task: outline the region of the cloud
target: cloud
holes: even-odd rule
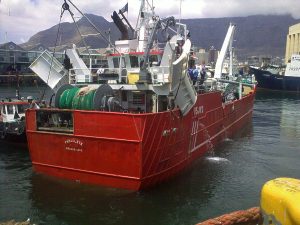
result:
[[[53,25],[57,23],[57,16],[55,20],[56,12],[60,13],[60,6],[56,6],[52,1],[46,0],[41,1],[35,0],[36,1],[28,0],[2,0],[0,6],[0,42],[3,42],[3,33],[7,32],[8,41],[12,40],[19,44],[21,39],[26,40],[31,36],[41,30],[46,29]]]
[[[296,18],[300,18],[300,5],[298,0],[288,0],[284,1],[278,0],[274,0],[271,2],[268,0],[249,0],[245,1],[239,0],[222,0],[224,1],[216,0],[212,0],[208,1],[204,1],[202,5],[201,10],[202,17],[228,17],[241,16],[256,15],[260,14],[265,15],[280,15],[289,14]],[[213,8],[213,11],[207,10]]]
[[[0,43],[4,42],[5,33],[7,32],[7,41],[11,40],[17,43],[29,39],[29,37],[40,31],[51,27],[58,23],[61,10],[62,0],[1,0],[0,7]],[[255,15],[259,14],[268,15],[278,15],[289,14],[298,20],[300,17],[300,7],[299,0],[274,0],[271,2],[267,0],[182,0],[182,18],[206,18],[229,17]],[[83,13],[91,13],[102,16],[111,21],[110,16],[113,11],[122,8],[127,2],[127,0],[116,1],[100,0],[72,0]],[[179,19],[179,10],[180,0],[153,0],[156,13],[162,17],[173,15]],[[140,0],[129,0],[129,20],[134,23],[139,10]],[[70,16],[63,16],[63,21],[70,21]],[[71,7],[73,12],[77,11]],[[152,3],[152,0],[147,1]]]

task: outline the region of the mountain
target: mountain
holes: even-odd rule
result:
[[[191,38],[195,46],[207,49],[213,46],[217,49],[221,48],[224,39],[230,22],[237,25],[234,45],[238,56],[243,57],[255,55],[259,55],[284,56],[285,52],[286,36],[288,33],[289,26],[300,22],[289,15],[271,15],[267,16],[259,15],[255,16],[224,18],[190,19],[181,20],[182,23],[186,23],[191,34]],[[70,45],[74,43],[78,46],[84,46],[76,27],[73,23],[61,23],[59,35],[57,35],[58,25],[57,25],[33,35],[25,45],[35,44],[39,43],[47,47],[54,47],[57,38],[57,45]],[[87,14],[87,16],[103,34],[110,29],[112,42],[120,37],[120,33],[113,22],[109,22],[101,16],[97,16],[92,14]],[[88,46],[92,48],[99,48],[106,47],[108,44],[99,36],[90,36],[85,39]],[[81,18],[78,22],[78,26],[82,34],[93,34],[97,33],[88,22],[85,18]]]
[[[39,32],[31,37],[27,43],[21,44],[25,46],[28,45],[33,45],[37,43],[42,44],[47,47],[52,47],[56,45],[65,45],[70,46],[75,43],[78,46],[85,46],[79,34],[75,24],[73,23],[63,22],[65,23],[58,24],[48,29]],[[97,16],[92,14],[85,14],[91,20],[93,24],[103,32],[108,31],[110,28],[112,37],[116,37],[120,35],[119,34],[117,29],[112,22],[109,22],[101,16]],[[106,47],[107,43],[98,35],[94,36],[86,37],[85,40],[88,46],[92,48],[99,48]],[[85,18],[81,18],[77,23],[81,34],[94,34],[98,33],[96,32]],[[59,35],[57,35],[58,31],[59,27]]]
[[[187,24],[191,32],[193,43],[197,46],[201,46],[207,49],[208,47],[213,45],[216,49],[220,49],[226,34],[230,22],[237,25],[234,46],[238,55],[245,56],[260,55],[283,56],[285,55],[286,38],[288,33],[289,26],[293,25],[300,22],[300,20],[296,20],[288,15],[280,16],[268,15],[270,16],[256,15],[256,16],[225,18],[199,19],[182,20],[182,22]]]

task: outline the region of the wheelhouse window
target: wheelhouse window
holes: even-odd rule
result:
[[[150,55],[149,60],[150,66],[152,66],[154,64],[158,64],[159,59],[158,61],[158,55]]]
[[[119,58],[113,58],[113,62],[114,68],[119,68]]]
[[[120,63],[120,58],[119,57],[115,57],[114,59],[113,57],[113,64],[114,68],[119,68],[120,66],[119,61]],[[122,61],[121,65],[123,69],[125,66],[125,60],[123,57],[121,63]]]
[[[14,114],[14,108],[13,110],[14,106],[12,105],[7,105],[7,114]]]
[[[137,56],[130,56],[130,62],[131,68],[138,68],[139,67],[139,63],[138,58]]]

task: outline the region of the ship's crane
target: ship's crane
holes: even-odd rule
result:
[[[235,31],[236,25],[230,23],[226,36],[224,41],[219,55],[216,64],[215,69],[215,73],[214,78],[219,79],[221,79],[222,75],[223,64],[226,56],[227,51],[229,50],[230,54],[230,62],[229,77],[233,76],[232,75],[232,71],[233,57],[232,48],[233,38]]]
[[[151,48],[152,49],[154,41],[155,41],[158,30],[162,28],[162,23],[165,24],[164,30],[165,29],[166,29],[170,26],[175,26],[176,22],[174,17],[169,17],[161,20],[159,17],[156,17],[153,28],[148,39],[148,41],[146,47],[144,51],[143,60],[141,65],[140,74],[140,78],[139,82],[147,82],[147,76],[148,70],[147,70],[150,53]]]

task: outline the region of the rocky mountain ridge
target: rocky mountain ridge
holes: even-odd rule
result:
[[[267,16],[259,15],[254,16],[218,18],[194,19],[185,19],[180,22],[186,23],[191,35],[192,42],[195,46],[208,49],[213,45],[216,49],[220,49],[226,34],[229,23],[233,23],[237,25],[234,45],[236,50],[236,54],[241,57],[245,57],[254,55],[277,56],[283,57],[285,53],[286,37],[288,33],[289,26],[293,25],[300,22],[289,15],[271,15]],[[78,46],[84,46],[76,27],[73,23],[61,23],[60,32],[57,45],[70,45],[74,43]],[[47,47],[54,47],[56,39],[58,24],[46,30],[41,31],[31,37],[28,42],[22,45],[42,44]],[[97,16],[92,14],[87,14],[87,17],[106,35],[110,29],[112,42],[120,37],[120,33],[114,24],[101,16]],[[91,48],[102,48],[108,45],[99,35],[85,38],[86,42]],[[96,34],[86,19],[82,18],[77,22],[82,34]]]

